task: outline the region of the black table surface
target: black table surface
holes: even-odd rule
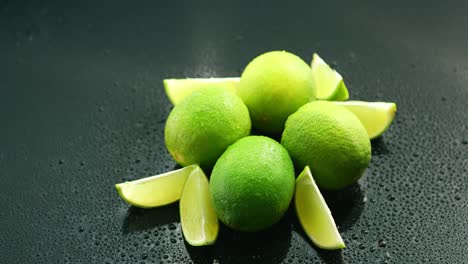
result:
[[[0,263],[425,263],[468,263],[468,12],[467,5],[432,1],[406,3],[402,1],[234,1],[230,4],[165,1],[0,1]],[[367,173],[357,184],[341,192],[324,193],[348,248],[340,251],[322,251],[313,246],[302,230],[291,207],[281,222],[267,231],[251,234],[234,232],[223,226],[215,246],[196,248],[185,243],[181,234],[177,204],[150,210],[131,208],[119,198],[113,184],[173,170],[176,165],[164,147],[163,131],[165,120],[172,107],[165,94],[162,84],[163,78],[239,76],[246,64],[255,56],[270,50],[289,50],[309,62],[313,52],[317,52],[343,75],[353,100],[397,102],[398,112],[393,124],[383,137],[372,142],[373,156]]]

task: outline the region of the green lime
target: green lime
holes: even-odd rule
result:
[[[366,129],[370,139],[376,138],[383,134],[388,128],[394,119],[397,108],[395,103],[383,102],[375,102],[353,101],[348,101],[344,102],[334,102],[337,104],[345,107],[356,115]]]
[[[317,88],[317,99],[323,100],[342,101],[347,100],[349,97],[348,91],[341,75],[330,67],[318,54],[314,53],[313,58],[311,64],[312,74],[315,85]]]
[[[193,246],[201,246],[214,244],[218,236],[219,226],[218,220],[213,208],[210,196],[208,179],[202,170],[198,167],[192,171],[185,184],[180,200],[180,218],[183,236],[188,243]]]
[[[212,167],[221,154],[226,150],[226,148],[237,140],[250,134],[251,123],[248,110],[240,98],[233,93],[224,89],[212,88],[206,88],[195,92],[174,107],[167,120],[165,130],[165,140],[166,146],[172,156],[180,165],[185,166],[194,164],[198,164],[204,168],[208,168]]]
[[[197,166],[198,165],[193,165],[181,169],[153,176],[140,179],[133,181],[116,184],[115,186],[121,198],[129,204],[137,207],[148,208],[156,207],[172,203],[179,200],[185,183],[188,177]]]
[[[317,183],[321,188],[328,189],[341,189],[355,182],[362,176],[370,161],[371,155],[371,146],[366,130],[357,117],[347,109],[332,102],[324,101],[317,101],[305,105],[292,115],[287,120],[281,142],[283,146],[287,149],[293,161],[298,168],[304,168],[308,164]]]
[[[250,62],[242,74],[238,89],[238,93],[248,108],[252,119],[252,126],[260,131],[269,134],[277,134],[282,132],[287,117],[293,113],[300,107],[316,98],[316,90],[312,76],[311,69],[302,59],[295,55],[284,51],[273,51],[262,54]]]
[[[272,139],[262,136],[250,136],[241,139],[229,147],[216,163],[210,179],[210,189],[213,205],[219,219],[225,224],[233,229],[243,231],[258,231],[268,227],[280,220],[286,211],[293,197],[295,179],[293,163],[286,150],[277,142]]]
[[[240,78],[238,77],[227,77],[225,78],[198,78],[176,79],[166,79],[163,81],[166,93],[166,94],[173,105],[176,105],[182,101],[194,92],[204,88],[212,87],[216,87],[222,89],[226,89],[231,91],[237,94],[237,88]]]
[[[295,188],[295,203],[296,213],[303,229],[307,235],[317,247],[325,249],[340,249],[346,247],[339,233],[330,210],[327,205],[325,200],[322,195],[313,178],[309,167],[307,166],[297,178]]]

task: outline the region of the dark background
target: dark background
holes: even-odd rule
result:
[[[396,1],[277,1],[232,1],[236,4],[193,4],[170,1],[0,1],[0,263],[346,263],[468,263],[468,87],[468,5],[435,1],[414,1],[410,4]],[[113,184],[171,170],[175,165],[164,146],[163,135],[164,121],[171,109],[162,85],[163,78],[239,76],[246,64],[256,55],[275,49],[284,49],[297,54],[309,63],[313,52],[317,52],[344,76],[352,99],[396,102],[399,109],[394,123],[382,138],[374,141],[371,165],[359,184],[341,192],[325,194],[348,248],[335,252],[322,251],[312,246],[298,224],[292,208],[281,222],[270,230],[255,234],[240,234],[223,227],[216,246],[195,249],[184,243],[180,232],[178,204],[151,210],[131,209],[118,196]]]

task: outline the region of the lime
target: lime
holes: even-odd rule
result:
[[[312,77],[311,68],[300,58],[293,54],[283,51],[273,51],[262,54],[250,62],[242,74],[239,85],[239,94],[248,108],[252,119],[252,126],[260,131],[270,134],[276,134],[282,132],[287,117],[303,105],[311,101],[315,100],[316,91]]]
[[[176,79],[166,79],[163,81],[166,93],[166,94],[173,105],[177,105],[179,103],[194,92],[203,88],[216,87],[221,89],[225,89],[229,90],[233,92],[237,92],[237,88],[240,78],[238,77],[229,77],[227,78],[198,78]]]
[[[115,186],[121,198],[130,205],[143,208],[150,208],[165,205],[179,200],[187,177],[192,173],[192,171],[198,167],[197,165],[193,165],[181,169],[154,176],[133,181],[116,184]]]
[[[299,176],[296,181],[295,190],[295,206],[297,215],[302,227],[307,235],[317,247],[324,249],[341,249],[345,247],[345,245],[338,231],[331,213],[322,195],[313,178],[309,167],[307,165],[303,172]]]
[[[347,100],[349,97],[348,91],[341,75],[330,67],[318,54],[314,53],[313,58],[311,64],[312,74],[314,83],[317,88],[317,99],[323,100],[327,100],[342,101]]]
[[[219,219],[225,224],[233,229],[243,231],[256,231],[264,229],[272,225],[281,219],[288,207],[293,196],[295,176],[292,162],[286,150],[277,142],[272,139],[262,136],[250,136],[239,140],[228,148],[216,163],[213,170],[210,181],[210,189],[213,205]]]
[[[212,205],[209,190],[209,185],[207,177],[199,167],[196,167],[188,178],[185,184],[180,200],[180,217],[183,236],[190,245],[195,246],[211,245],[216,241],[219,228],[218,220]]]
[[[230,91],[211,87],[197,91],[192,94],[174,107],[167,120],[165,130],[165,140],[166,146],[172,156],[180,165],[185,166],[194,164],[198,164],[203,168],[209,168],[213,166],[216,161],[226,148],[237,140],[250,134],[251,123],[248,110],[240,98]]]
[[[343,107],[327,101],[317,101],[305,105],[292,115],[287,120],[281,142],[288,151],[297,168],[303,168],[307,165],[309,165],[317,183],[321,188],[328,189],[341,189],[351,184],[360,178],[369,164],[371,156],[371,147],[369,138],[365,129],[357,117],[351,112]]]
[[[394,119],[397,108],[395,103],[383,102],[374,102],[352,101],[348,101],[346,102],[336,102],[336,104],[340,105],[345,107],[356,115],[364,126],[366,128],[369,138],[372,139],[376,138],[383,134],[388,128]]]

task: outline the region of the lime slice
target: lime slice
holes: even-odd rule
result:
[[[394,118],[397,109],[395,103],[383,102],[375,102],[353,101],[348,101],[346,102],[334,102],[337,104],[344,106],[355,114],[359,119],[366,129],[371,140],[383,134],[388,128],[392,122]]]
[[[185,183],[191,172],[199,166],[197,165],[193,165],[177,170],[158,175],[145,178],[133,181],[116,184],[115,186],[121,198],[129,204],[137,207],[148,208],[156,207],[168,204],[179,200]]]
[[[296,212],[300,222],[305,232],[315,245],[320,248],[332,250],[345,248],[345,245],[338,231],[331,213],[313,178],[309,167],[307,165],[296,181],[295,190],[295,202]]]
[[[179,103],[185,98],[194,92],[200,89],[210,87],[217,87],[229,90],[235,92],[237,91],[237,86],[239,82],[240,78],[238,77],[229,77],[225,78],[198,78],[176,79],[166,79],[163,81],[166,93],[166,94],[173,105],[177,105]]]
[[[313,58],[311,64],[312,73],[313,77],[317,90],[317,99],[321,100],[342,101],[347,100],[349,97],[348,91],[341,75],[330,67],[318,54],[314,53]]]
[[[211,245],[216,241],[219,229],[219,225],[217,216],[213,208],[210,196],[208,179],[201,169],[197,167],[189,176],[183,189],[182,195],[180,199],[180,216],[183,235],[186,241],[193,246],[198,246]]]

